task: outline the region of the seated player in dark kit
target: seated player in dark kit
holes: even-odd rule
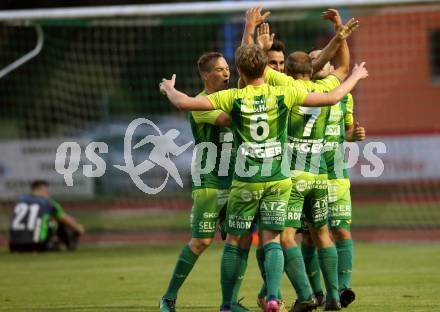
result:
[[[76,221],[73,217],[66,214],[60,204],[53,200],[49,195],[49,185],[46,181],[38,180],[31,183],[31,194],[25,195],[19,197],[14,207],[10,223],[10,235],[9,248],[11,252],[54,251],[60,251],[64,244],[67,250],[75,250],[78,244],[79,238],[84,232],[84,227]]]

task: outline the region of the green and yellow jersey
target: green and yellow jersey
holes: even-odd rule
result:
[[[262,182],[277,181],[290,177],[289,168],[283,171],[282,160],[285,146],[287,142],[287,128],[289,111],[294,107],[302,104],[308,94],[306,90],[297,86],[293,87],[285,86],[271,86],[266,84],[255,86],[249,85],[242,89],[231,89],[222,91],[209,95],[208,98],[214,109],[220,109],[230,114],[232,121],[232,128],[234,135],[234,147],[237,153],[237,157],[234,175],[234,179],[245,182]]]
[[[353,107],[354,103],[352,95],[348,94],[337,104],[332,106],[329,115],[325,132],[325,138],[326,142],[325,147],[325,157],[328,170],[329,179],[348,178],[348,173],[346,169],[346,164],[344,158],[343,145],[345,138],[345,132],[346,126],[353,125]]]
[[[322,174],[327,173],[325,158],[321,156],[324,144],[326,125],[328,117],[330,113],[330,107],[306,107],[296,106],[291,111],[289,116],[288,129],[289,142],[292,148],[292,154],[291,169],[318,174]],[[331,75],[324,79],[316,81],[312,81],[296,80],[289,76],[271,69],[267,69],[264,77],[267,83],[271,85],[298,86],[310,92],[328,92],[334,89],[340,85],[339,79],[335,76]]]
[[[235,157],[232,148],[231,151],[231,155],[227,172],[220,172],[220,166],[222,150],[224,149],[228,149],[228,145],[231,146],[233,141],[233,134],[229,128],[217,126],[215,123],[220,114],[224,112],[221,110],[216,110],[212,111],[193,111],[189,113],[189,118],[194,139],[196,145],[203,142],[213,143],[217,148],[216,159],[208,159],[208,153],[206,149],[202,155],[201,169],[205,167],[208,161],[215,161],[215,167],[209,174],[200,174],[200,183],[195,184],[193,179],[192,186],[193,189],[209,188],[222,189],[229,189],[232,181]],[[199,94],[199,96],[205,96],[208,94],[204,91]]]

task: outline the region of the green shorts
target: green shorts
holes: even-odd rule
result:
[[[298,229],[302,228],[301,222],[301,218],[303,218],[305,222],[309,223],[314,227],[318,228],[327,223],[328,213],[328,206],[327,202],[328,198],[327,174],[315,174],[302,171],[294,170],[291,172],[292,188],[288,204],[287,210],[285,227],[290,227]]]
[[[328,181],[329,189],[328,188],[329,204],[329,224],[331,229],[343,228],[349,230],[350,230],[352,219],[352,209],[350,191],[350,183],[349,179],[333,179]]]
[[[221,215],[225,212],[230,189],[201,188],[203,189],[197,189],[192,191],[193,206],[191,212],[190,220],[192,236],[194,238],[213,238]]]
[[[286,208],[291,188],[291,179],[283,179],[283,180],[267,182],[258,182],[252,183],[233,180],[230,192],[226,217],[226,232],[236,235],[242,235],[250,232],[252,221],[257,222],[260,229],[267,230],[282,231],[284,228]]]

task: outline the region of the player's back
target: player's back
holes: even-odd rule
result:
[[[271,86],[267,84],[262,84],[257,86],[249,85],[242,89],[230,89],[213,94],[208,97],[215,108],[223,110],[230,113],[235,142],[237,148],[237,161],[235,178],[242,181],[253,182],[263,182],[280,180],[290,176],[281,170],[282,158],[285,143],[287,143],[287,120],[289,112],[292,107],[303,103],[307,93],[303,88],[284,86]],[[258,172],[251,176],[247,176],[249,172],[245,172],[244,167],[258,167]]]
[[[291,168],[297,170],[316,173],[326,173],[326,164],[321,154],[325,136],[326,125],[330,111],[330,107],[305,107],[297,106],[292,108],[289,118],[288,127],[288,134],[292,149],[292,159]],[[324,79],[315,81],[293,79],[291,76],[269,69],[265,73],[265,79],[269,84],[274,85],[290,86],[299,88],[303,88],[309,92],[328,92],[340,85],[339,79],[335,76],[331,75]]]
[[[39,243],[45,240],[47,236],[48,226],[50,218],[55,215],[55,209],[49,199],[43,196],[29,195],[22,195],[17,201],[14,207],[13,214],[10,223],[10,243],[19,245],[22,244],[28,244]]]
[[[291,169],[315,173],[327,173],[326,165],[324,157],[321,157],[324,144],[326,126],[331,107],[305,107],[299,106],[293,108],[289,116],[288,129],[288,135],[292,150],[292,158]],[[295,80],[296,84],[304,88],[309,92],[328,92],[336,87],[340,83],[335,76],[330,78],[315,82],[313,81]]]
[[[288,132],[289,138],[294,138],[305,142],[309,142],[312,140],[317,140],[321,142],[324,138],[327,119],[330,111],[330,107],[307,107],[297,106],[292,109],[289,117]],[[300,86],[304,88],[309,92],[327,92],[331,90],[331,87],[328,87],[324,84],[322,84],[311,81],[296,80],[296,83]]]

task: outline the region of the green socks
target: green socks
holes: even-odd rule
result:
[[[341,240],[335,242],[337,251],[338,259],[338,272],[339,286],[339,290],[350,287],[352,277],[353,259],[353,242],[350,238],[349,240]]]
[[[258,294],[258,298],[262,298],[266,297],[267,290],[266,285],[266,279],[264,265],[265,256],[264,255],[264,249],[263,247],[256,249],[256,256],[258,265],[261,275],[263,279],[263,284]],[[278,292],[278,300],[282,299],[282,295],[280,289]]]
[[[264,265],[266,280],[267,293],[266,297],[269,298],[273,297],[277,297],[279,290],[282,276],[284,269],[284,258],[280,243],[269,243],[264,246],[264,252],[265,258]]]
[[[320,283],[320,266],[321,266],[325,281],[327,292],[330,299],[337,299],[335,288],[335,282],[338,286],[337,289],[339,290],[350,287],[352,277],[353,257],[353,242],[350,238],[350,240],[335,241],[336,248],[332,247],[318,250],[316,254],[316,248],[302,243],[302,251],[307,272],[314,294],[322,290]],[[337,266],[337,280],[336,280],[333,268]],[[319,262],[318,259],[318,252],[319,254]]]
[[[322,271],[327,292],[327,301],[334,299],[339,301],[338,280],[337,268],[338,266],[338,257],[337,252],[335,247],[331,247],[325,248],[318,249],[318,253],[319,263]]]
[[[304,262],[301,252],[299,248],[295,246],[288,249],[284,251],[284,260],[285,262],[284,267],[285,271],[297,294],[299,302],[303,302],[309,300],[313,296],[312,291],[306,274]]]
[[[240,254],[240,265],[239,274],[233,289],[232,301],[233,303],[237,302],[238,298],[239,291],[246,271],[248,259],[249,249],[244,249],[240,248],[239,250]]]
[[[309,278],[310,284],[314,293],[322,292],[321,279],[321,275],[320,277],[321,272],[319,262],[317,250],[315,246],[312,246],[302,243],[301,248],[307,274],[308,278]]]
[[[241,266],[241,256],[240,247],[226,243],[224,247],[221,263],[221,277],[222,299],[222,306],[230,306],[232,299],[235,285],[240,274]]]
[[[198,255],[192,252],[192,251],[188,245],[184,245],[178,259],[170,282],[167,290],[163,298],[176,300],[177,294],[181,286],[191,271],[194,265],[198,258]]]
[[[265,258],[264,253],[264,249],[263,247],[256,249],[256,257],[258,265],[261,275],[263,279],[263,284],[258,294],[258,297],[261,298],[265,297],[267,292],[265,278],[264,259]]]

